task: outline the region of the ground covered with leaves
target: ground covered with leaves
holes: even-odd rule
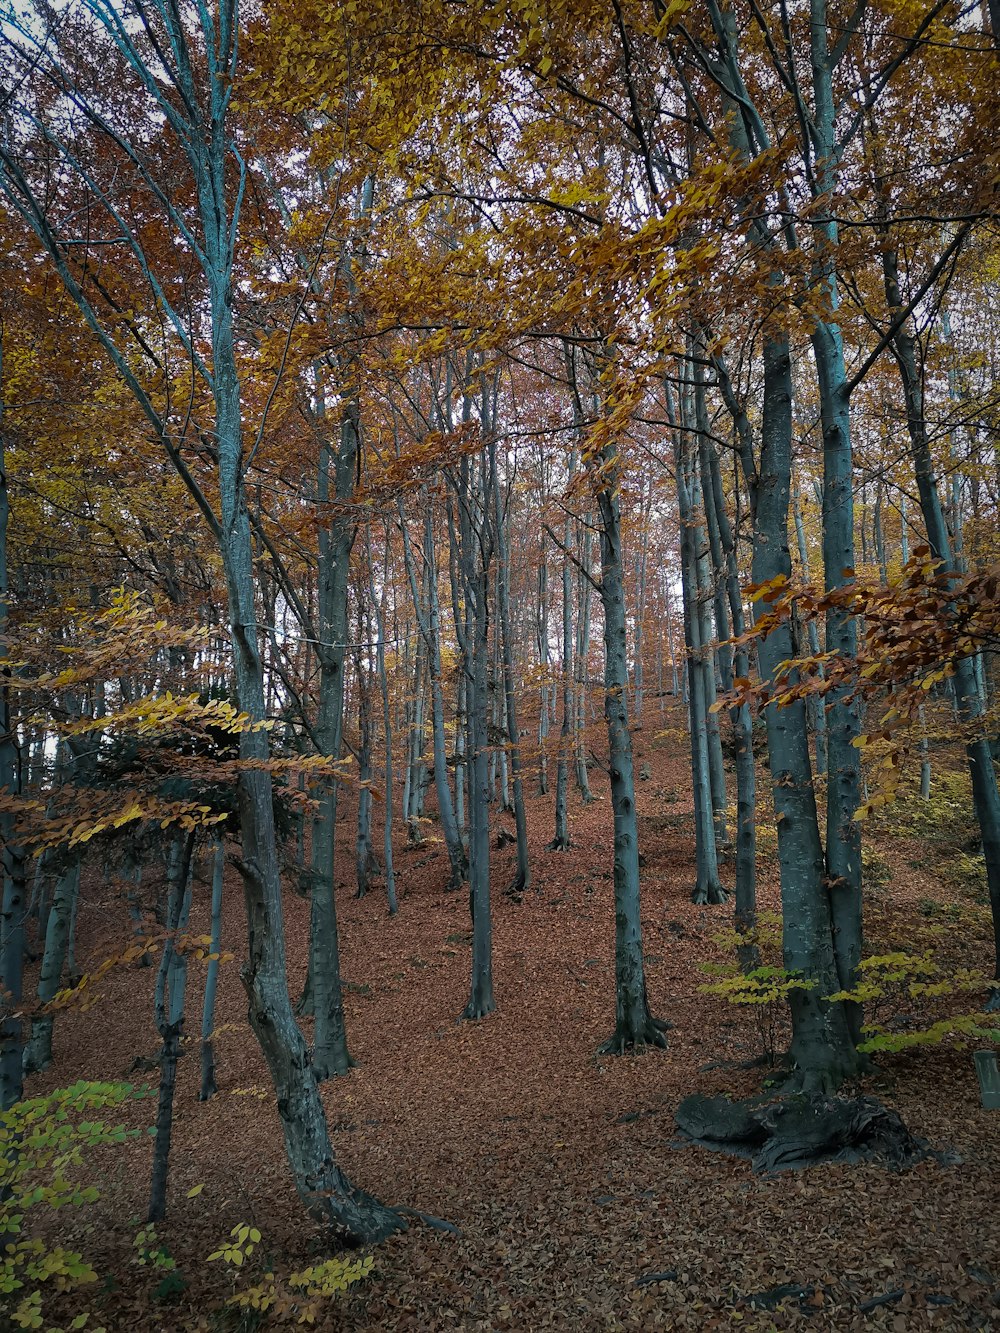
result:
[[[1000,1250],[995,1226],[1000,1167],[1000,1114],[982,1110],[971,1053],[946,1043],[883,1055],[862,1088],[899,1112],[910,1129],[946,1155],[897,1174],[867,1163],[761,1177],[747,1163],[678,1143],[673,1116],[680,1099],[693,1092],[749,1095],[768,1073],[753,1061],[786,1039],[780,1008],[738,1008],[704,991],[702,964],[725,962],[730,909],[694,907],[689,768],[680,745],[639,732],[644,940],[652,1011],[672,1023],[667,1051],[617,1059],[594,1054],[614,1023],[610,802],[600,769],[590,774],[597,802],[572,804],[571,851],[549,852],[553,798],[529,793],[534,883],[520,904],[504,896],[513,849],[494,851],[496,1013],[478,1024],[455,1021],[467,999],[470,959],[468,905],[463,895],[444,893],[448,860],[431,823],[424,845],[397,849],[400,915],[388,919],[383,896],[351,897],[353,822],[345,811],[338,906],[350,1045],[359,1067],[323,1090],[339,1158],[352,1180],[387,1201],[447,1219],[459,1235],[419,1223],[378,1249],[369,1276],[323,1310],[318,1326],[356,1330],[745,1328],[1000,1329]],[[96,1321],[112,1329],[251,1328],[217,1307],[270,1263],[285,1274],[329,1252],[305,1220],[290,1185],[266,1070],[247,1026],[238,969],[244,921],[236,874],[226,904],[226,944],[238,957],[222,969],[216,1041],[219,1093],[199,1105],[197,1041],[190,1039],[178,1079],[168,1221],[137,1247],[148,1185],[150,1139],[99,1151],[93,1159],[101,1203],[78,1211],[78,1242],[102,1276],[86,1293]],[[937,847],[933,826],[898,817],[876,831],[868,861],[870,950],[934,948],[949,966],[988,966],[987,918],[971,889],[943,878],[956,856]],[[156,1070],[133,1072],[136,1057],[156,1060],[151,969],[112,969],[93,1008],[58,1016],[53,1068],[29,1084],[29,1095],[82,1078],[156,1082]],[[81,956],[95,964],[126,939],[117,889],[92,877],[80,908]],[[290,894],[287,913],[291,986],[301,988],[307,952],[308,904]],[[261,1232],[261,1244],[240,1268],[207,1259],[241,1223]],[[778,907],[772,837],[762,833],[762,905]],[[915,1030],[924,1017],[889,996],[886,1031]],[[203,973],[191,966],[187,1031],[198,1032]],[[156,1103],[148,1099],[126,1108],[133,1125],[150,1124]],[[203,925],[209,889],[200,883],[196,895]]]

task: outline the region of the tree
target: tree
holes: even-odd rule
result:
[[[241,707],[256,722],[266,722],[264,673],[258,638],[251,530],[245,491],[245,453],[234,320],[234,267],[248,170],[229,123],[234,79],[239,67],[240,27],[234,0],[188,24],[167,4],[154,3],[141,9],[90,0],[55,28],[40,11],[4,31],[4,50],[16,73],[18,92],[0,150],[0,187],[9,205],[30,227],[106,355],[132,392],[217,542],[225,574],[237,696]],[[253,1026],[274,1082],[288,1157],[300,1196],[310,1213],[368,1241],[401,1227],[399,1216],[351,1186],[335,1163],[319,1093],[287,992],[281,896],[266,729],[255,727],[241,736],[240,820],[249,956],[242,972]],[[153,296],[167,362],[152,349],[137,320],[118,320],[115,301],[105,293],[99,241],[114,247]],[[205,394],[203,430],[218,486],[218,510],[185,458],[186,434]],[[97,57],[143,114],[129,118],[95,91],[90,73]],[[179,412],[170,395],[167,366],[180,351],[195,387]],[[62,197],[47,196],[36,168],[40,160],[56,163],[65,186]],[[88,239],[73,234],[72,210],[83,199],[96,220]],[[147,225],[115,180],[116,168],[152,215]],[[180,276],[188,280],[190,319],[182,315]],[[180,177],[158,149],[175,151]],[[171,266],[178,250],[185,255],[180,274]],[[51,104],[46,91],[52,85],[63,99]]]

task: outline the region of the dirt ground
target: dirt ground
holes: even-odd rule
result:
[[[571,851],[551,853],[552,800],[528,780],[533,883],[520,905],[502,894],[513,867],[513,848],[494,850],[496,1013],[478,1024],[455,1021],[467,998],[470,960],[468,907],[464,895],[443,893],[448,861],[439,841],[396,850],[400,914],[390,920],[379,889],[360,902],[351,895],[353,814],[345,808],[338,907],[350,1046],[359,1067],[322,1088],[339,1159],[352,1180],[380,1198],[449,1220],[459,1236],[418,1223],[377,1250],[373,1274],[325,1314],[321,1328],[354,1330],[617,1329],[1000,1329],[1000,1252],[995,1228],[1000,1181],[1000,1113],[982,1111],[971,1053],[938,1047],[883,1058],[865,1086],[900,1112],[911,1130],[960,1159],[948,1166],[931,1159],[897,1176],[877,1166],[825,1167],[763,1180],[747,1164],[675,1142],[673,1110],[690,1091],[746,1093],[760,1086],[762,1070],[739,1068],[762,1050],[754,1015],[701,992],[700,963],[724,957],[713,937],[732,920],[729,909],[692,906],[693,849],[688,762],[679,743],[655,738],[651,724],[635,738],[650,777],[640,783],[644,943],[652,1011],[673,1023],[668,1050],[620,1059],[594,1055],[614,1024],[610,807],[605,776],[593,770],[594,804],[571,803]],[[221,970],[216,1046],[220,1093],[198,1104],[198,1041],[191,1039],[179,1073],[168,1216],[158,1233],[189,1286],[166,1303],[151,1299],[158,1275],[136,1265],[133,1238],[143,1219],[151,1141],[147,1138],[97,1160],[103,1197],[79,1242],[107,1278],[89,1302],[107,1329],[230,1328],[212,1310],[234,1287],[225,1265],[204,1261],[238,1222],[259,1227],[265,1252],[287,1269],[324,1252],[291,1189],[266,1071],[249,1030],[238,972],[244,928],[236,874],[227,885],[226,944],[237,956]],[[87,1079],[156,1078],[129,1074],[136,1056],[156,1057],[151,970],[130,966],[108,973],[95,1008],[57,1017],[54,1068],[29,1084],[29,1093]],[[877,848],[892,880],[878,889],[873,914],[883,941],[905,940],[928,901],[948,898],[920,844],[883,834]],[[81,962],[94,964],[123,943],[124,908],[114,889],[91,876],[80,910]],[[308,904],[289,894],[287,914],[290,983],[297,995],[307,962]],[[986,935],[961,925],[950,942],[964,962],[986,965]],[[202,964],[191,965],[188,1031],[200,1029]],[[777,908],[776,875],[764,841],[761,904]],[[192,928],[206,929],[207,884],[201,883]],[[150,1124],[154,1101],[127,1108],[132,1124]]]

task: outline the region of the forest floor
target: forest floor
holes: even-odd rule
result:
[[[604,774],[591,771],[595,803],[572,802],[570,852],[549,852],[553,801],[528,780],[533,884],[519,905],[501,892],[513,868],[513,847],[494,850],[496,1013],[477,1024],[455,1021],[467,998],[470,961],[468,900],[442,891],[448,862],[438,841],[397,849],[400,914],[390,920],[380,888],[359,902],[351,894],[353,818],[345,812],[338,907],[350,1046],[359,1067],[322,1088],[338,1156],[351,1179],[387,1202],[423,1210],[456,1224],[458,1236],[417,1224],[377,1249],[373,1273],[324,1314],[319,1327],[357,1330],[550,1329],[1000,1329],[1000,1114],[982,1111],[971,1053],[934,1046],[882,1058],[864,1087],[900,1112],[910,1129],[957,1158],[949,1166],[931,1158],[898,1175],[876,1165],[828,1166],[761,1179],[747,1163],[675,1143],[674,1110],[690,1092],[746,1094],[760,1087],[763,1070],[745,1066],[763,1050],[759,1015],[702,992],[701,963],[727,957],[714,937],[731,923],[730,909],[692,906],[693,858],[689,771],[679,728],[656,737],[657,714],[636,737],[638,762],[650,766],[638,789],[643,857],[643,927],[651,1008],[673,1023],[668,1050],[615,1059],[594,1054],[614,1024],[611,809]],[[108,1280],[87,1294],[97,1322],[114,1329],[235,1328],[211,1312],[233,1289],[233,1271],[205,1259],[239,1222],[255,1225],[279,1268],[313,1262],[322,1250],[291,1189],[270,1084],[247,1022],[238,970],[244,926],[236,874],[227,886],[226,944],[237,956],[221,970],[216,1047],[220,1091],[208,1104],[197,1103],[198,1047],[192,1038],[178,1076],[168,1220],[157,1232],[189,1286],[166,1303],[152,1299],[162,1274],[135,1264],[134,1236],[144,1217],[151,1142],[147,1137],[95,1159],[103,1196],[78,1243]],[[58,1015],[53,1068],[29,1083],[29,1095],[81,1079],[127,1078],[136,1056],[156,1057],[151,968],[110,971],[94,1008]],[[921,930],[955,899],[927,845],[891,825],[878,836],[877,884],[870,902],[872,947],[917,947]],[[81,963],[95,963],[124,943],[124,909],[115,887],[92,878],[80,908]],[[307,957],[308,904],[288,895],[289,982],[298,994]],[[987,966],[987,933],[962,914],[947,940],[965,964]],[[762,839],[760,902],[779,905],[772,840]],[[190,966],[188,1031],[199,1030],[203,965]],[[151,1123],[155,1102],[125,1107],[135,1125]],[[205,929],[207,886],[201,883],[192,928]]]

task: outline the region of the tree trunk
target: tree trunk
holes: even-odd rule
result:
[[[601,1048],[603,1052],[617,1054],[647,1045],[666,1046],[662,1025],[651,1016],[647,1000],[642,947],[638,834],[632,747],[625,702],[628,682],[627,634],[624,597],[617,456],[614,445],[607,445],[600,453],[601,477],[596,494],[601,524],[601,594],[605,626],[605,714],[608,733],[610,780],[614,822],[614,855],[616,1016],[614,1032]]]
[[[989,1004],[992,1009],[1000,1008],[1000,797],[988,739],[983,733],[982,702],[972,661],[965,657],[955,663],[954,694],[959,719],[966,734],[966,753],[971,776],[973,803],[982,841],[993,924],[995,960],[994,979],[997,984]],[[904,324],[893,338],[893,350],[900,375],[920,505],[932,554],[941,562],[946,572],[957,573],[926,429],[923,394],[918,372],[913,338]],[[890,319],[902,308],[895,251],[887,247],[882,250],[883,273]]]
[[[176,836],[171,846],[167,932],[155,986],[155,1016],[157,1030],[161,1038],[160,1077],[147,1223],[161,1222],[166,1216],[166,1202],[177,1064],[183,1032],[187,962],[186,955],[176,947],[178,937],[186,928],[191,902],[191,882],[195,832]]]
[[[359,424],[356,400],[350,396],[343,409],[338,449],[324,441],[320,455],[318,501],[328,506],[333,498],[341,504],[319,533],[318,585],[319,605],[317,656],[320,664],[319,706],[315,729],[320,752],[336,763],[341,757],[344,692],[344,670],[348,633],[347,597],[350,556],[357,529],[342,508],[353,491],[359,439]],[[315,794],[318,806],[312,841],[312,887],[310,937],[310,973],[314,1026],[313,1069],[317,1081],[346,1073],[354,1063],[348,1050],[341,981],[335,894],[335,850],[339,784],[335,775],[327,774],[317,779]],[[323,405],[320,399],[318,415],[322,421]]]
[[[209,959],[206,974],[201,1033],[201,1077],[199,1101],[208,1101],[217,1091],[214,1050],[212,1038],[215,1022],[215,1006],[220,962],[224,874],[225,855],[221,836],[213,839],[213,868]]]
[[[48,1004],[59,991],[66,957],[73,906],[73,900],[79,891],[81,866],[79,854],[74,852],[58,878],[47,918],[44,952],[37,990],[39,1006]],[[30,1037],[24,1051],[23,1062],[25,1075],[40,1072],[51,1064],[54,1014],[38,1012],[31,1019]]]
[[[487,445],[494,502],[495,545],[497,554],[498,584],[499,637],[501,646],[505,720],[509,745],[517,846],[517,867],[515,878],[507,887],[507,893],[513,895],[524,893],[530,887],[531,875],[528,854],[528,841],[522,782],[520,737],[517,721],[513,650],[509,598],[509,558],[496,464],[495,442],[491,434]]]
[[[384,835],[383,840],[387,902],[389,914],[396,915],[398,906],[393,857],[393,818],[394,802],[393,785],[394,781],[392,758],[393,732],[388,682],[386,672],[384,644],[385,638],[384,614],[376,594],[369,548],[369,590],[374,611],[376,630],[376,671],[379,681],[382,698],[385,757],[384,774]]]
[[[791,1052],[797,1068],[797,1079],[805,1090],[833,1090],[861,1067],[843,1008],[824,999],[840,986],[834,953],[832,907],[824,882],[826,873],[812,775],[804,704],[799,699],[784,708],[770,702],[764,710],[777,831],[782,902],[784,966],[787,972],[802,979],[809,988],[793,990],[790,996],[792,1023]],[[774,335],[765,341],[761,456],[758,474],[752,479],[754,533],[752,580],[756,585],[791,576],[788,542],[788,515],[791,481],[791,364],[787,337]],[[777,627],[757,645],[762,683],[772,680],[779,665],[796,655],[788,623]],[[763,614],[764,603],[757,601],[754,614]]]
[[[463,665],[468,681],[469,844],[469,892],[473,934],[470,997],[461,1017],[480,1020],[495,1009],[492,972],[492,929],[490,891],[488,689],[489,649],[489,566],[492,555],[490,482],[483,458],[481,484],[484,493],[478,503],[474,501],[468,459],[461,462],[459,503],[462,516],[462,572],[465,598],[471,613]]]

